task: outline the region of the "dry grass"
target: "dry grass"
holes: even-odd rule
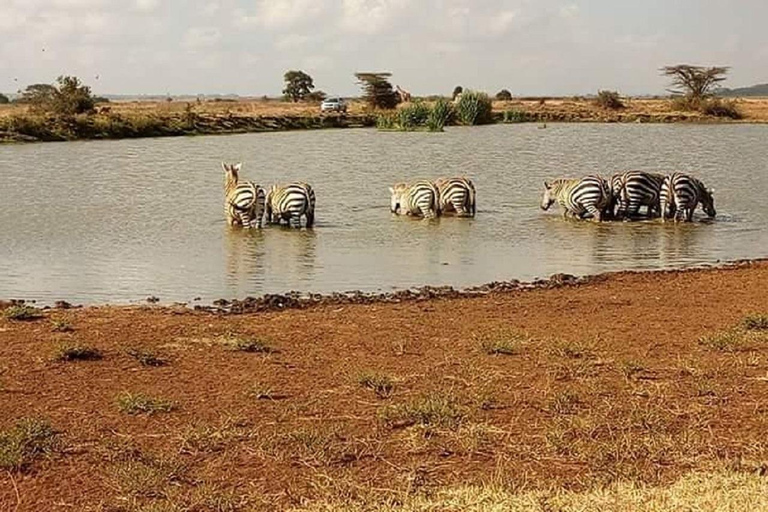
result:
[[[269,354],[276,351],[265,341],[257,339],[232,335],[228,335],[223,341],[224,346],[231,351],[254,353]]]
[[[449,511],[476,512],[634,512],[638,511],[655,512],[704,511],[732,512],[768,509],[768,479],[757,474],[724,471],[712,473],[691,473],[666,487],[652,487],[630,482],[615,483],[607,487],[578,492],[561,490],[526,492],[516,492],[496,485],[460,487],[440,490],[426,495],[395,496],[388,499],[373,495],[362,501],[350,502],[321,502],[305,507],[290,509],[294,512],[329,512],[334,511],[361,512],[426,512]]]
[[[123,392],[116,399],[116,403],[119,410],[124,413],[129,415],[148,414],[153,414],[172,411],[177,407],[174,403],[165,399],[153,398],[141,393],[137,393]]]
[[[466,411],[458,402],[457,398],[452,393],[441,393],[433,392],[413,399],[405,403],[395,404],[382,408],[379,412],[379,420],[386,426],[393,428],[401,428],[416,425],[428,427],[454,428],[459,426],[466,415]]]
[[[93,361],[102,359],[103,356],[99,350],[92,347],[80,344],[66,344],[58,347],[53,353],[52,360],[61,362],[72,361]]]
[[[168,360],[149,350],[135,349],[126,349],[126,354],[136,360],[143,366],[156,367],[165,366],[169,364]]]
[[[19,471],[26,469],[38,458],[51,454],[58,447],[58,435],[53,429],[48,421],[34,418],[27,418],[17,421],[13,427],[7,430],[0,431],[0,469]]]
[[[36,320],[43,317],[42,311],[38,308],[25,305],[14,305],[3,310],[2,315],[6,319],[14,321],[27,321]]]
[[[394,390],[394,379],[387,375],[382,373],[370,371],[366,371],[358,375],[357,382],[363,387],[374,391],[379,398],[389,398],[392,394]]]

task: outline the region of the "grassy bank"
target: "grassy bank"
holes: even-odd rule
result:
[[[565,286],[493,291],[478,296],[368,304],[329,303],[298,309],[232,315],[161,307],[107,307],[38,311],[11,306],[0,315],[0,510],[172,511],[323,510],[474,510],[732,510],[765,508],[768,412],[765,393],[768,370],[768,262],[684,272],[618,273]]]
[[[116,102],[101,106],[97,113],[61,119],[32,113],[23,105],[0,105],[0,141],[53,141],[83,139],[99,139],[237,133],[285,130],[376,126],[377,113],[367,111],[363,103],[352,101],[348,115],[320,115],[318,105],[290,103],[273,100],[243,100],[239,101],[172,102]],[[639,122],[662,123],[685,122],[733,122],[695,112],[678,111],[673,102],[667,99],[624,99],[625,108],[614,110],[599,107],[592,100],[575,98],[535,98],[493,102],[492,122],[501,123],[532,122]],[[751,99],[737,99],[735,103],[744,116],[742,122],[768,122],[768,99]]]

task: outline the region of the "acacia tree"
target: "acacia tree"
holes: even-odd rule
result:
[[[305,99],[315,87],[311,76],[304,72],[299,70],[290,70],[284,74],[284,80],[286,84],[283,94],[294,102],[297,102]]]
[[[668,66],[661,68],[662,75],[670,77],[672,88],[668,89],[670,93],[682,95],[694,102],[697,102],[707,97],[711,96],[717,84],[725,80],[729,67],[706,67],[681,64],[682,65]]]
[[[399,97],[388,80],[391,75],[389,72],[360,72],[355,74],[359,84],[363,90],[363,98],[372,108],[391,109],[396,107],[399,102]]]
[[[21,93],[20,102],[30,104],[34,110],[64,116],[69,116],[93,111],[95,102],[89,86],[83,85],[77,77],[67,76],[61,76],[57,78],[57,85],[45,84],[34,84],[29,86]]]

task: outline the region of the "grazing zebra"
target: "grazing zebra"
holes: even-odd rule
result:
[[[439,203],[440,209],[442,213],[449,212],[454,212],[461,217],[474,217],[476,212],[476,192],[474,184],[471,179],[463,177],[454,177],[452,178],[440,178],[435,181],[434,184],[438,191]]]
[[[660,208],[663,221],[667,218],[672,218],[676,221],[683,219],[687,222],[691,222],[697,205],[701,204],[703,211],[711,218],[716,216],[712,189],[707,189],[701,181],[689,175],[681,173],[675,173],[665,177],[660,191]]]
[[[431,181],[421,180],[411,184],[403,183],[398,183],[389,188],[391,195],[391,211],[396,214],[405,215],[421,216],[425,218],[433,218],[441,215],[439,199],[439,193],[436,186]]]
[[[611,203],[611,192],[609,184],[601,177],[592,175],[579,179],[558,179],[550,182],[544,181],[545,188],[541,205],[542,210],[548,210],[556,200],[563,209],[563,217],[573,216],[582,219],[588,212],[597,222],[602,221],[604,215]]]
[[[225,172],[225,210],[227,221],[230,226],[256,227],[261,228],[262,219],[265,207],[265,189],[251,181],[239,181],[239,173],[242,167],[241,163],[233,165],[222,163],[222,167]]]
[[[628,171],[623,173],[613,175],[611,179],[611,187],[614,205],[617,206],[616,218],[631,217],[637,215],[641,206],[647,206],[647,216],[652,217],[655,210],[659,212],[660,194],[664,176],[659,174],[640,171]]]
[[[316,200],[314,191],[310,185],[302,182],[283,185],[273,185],[268,192],[266,199],[266,216],[269,222],[276,223],[286,220],[290,226],[292,219],[296,224],[300,225],[302,214],[306,220],[306,227],[310,228],[314,225],[315,205]]]

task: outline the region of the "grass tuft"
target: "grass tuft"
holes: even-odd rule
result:
[[[357,381],[362,387],[373,390],[379,398],[388,398],[392,395],[394,388],[394,380],[390,377],[384,374],[370,371],[365,371],[358,376]]]
[[[29,467],[37,458],[51,454],[58,447],[58,433],[53,429],[48,421],[34,418],[22,418],[11,428],[0,432],[0,469],[15,471],[21,471]]]
[[[744,333],[737,330],[728,330],[714,333],[703,337],[699,339],[698,344],[711,350],[728,353],[738,352],[747,350],[747,346]]]
[[[159,356],[153,352],[139,349],[127,349],[126,354],[138,361],[141,365],[145,366],[156,367],[165,366],[169,364],[168,360]]]
[[[176,405],[172,402],[164,399],[159,399],[150,397],[141,393],[137,393],[123,392],[116,399],[117,406],[120,411],[126,414],[135,415],[142,414],[146,414],[150,415],[165,412],[170,412],[176,409]]]
[[[237,336],[230,336],[225,339],[224,344],[229,350],[234,351],[253,353],[258,353],[269,354],[275,352],[273,348],[265,342],[261,340],[250,338],[245,338]]]
[[[88,346],[74,344],[76,345],[62,345],[57,348],[53,355],[53,360],[62,362],[71,361],[93,361],[102,359],[102,355],[100,351],[94,348]]]
[[[454,428],[460,425],[466,414],[464,410],[453,396],[439,393],[432,393],[414,399],[404,404],[395,404],[384,408],[379,411],[379,419],[386,426],[393,428],[400,428],[415,425],[430,427],[441,427]]]
[[[768,331],[768,315],[762,314],[750,314],[742,319],[741,325],[745,330],[752,331]]]
[[[531,340],[527,335],[511,330],[502,329],[498,331],[473,336],[479,341],[481,350],[488,355],[506,355],[510,356],[519,354],[522,347]]]
[[[61,320],[52,320],[52,332],[69,333],[74,331],[73,326],[65,321]]]
[[[3,317],[9,320],[16,321],[29,321],[38,319],[43,317],[42,311],[38,308],[24,305],[16,305],[5,309],[3,312]]]

